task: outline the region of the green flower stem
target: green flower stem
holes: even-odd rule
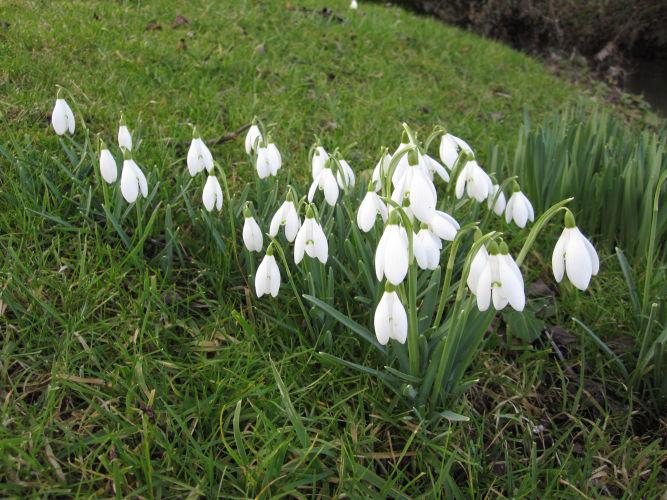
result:
[[[650,299],[649,295],[653,276],[653,269],[654,265],[657,227],[659,206],[659,200],[662,185],[667,181],[667,170],[660,177],[656,186],[654,197],[649,244],[647,252],[647,263],[642,301],[642,316],[646,315],[647,310]]]
[[[461,228],[460,228],[450,248],[450,252],[446,268],[445,276],[441,292],[435,319],[432,328],[437,329],[441,323],[445,305],[448,297],[448,293],[451,282],[454,266],[459,245],[464,235],[470,231],[475,229],[476,225],[475,223],[471,223]]]
[[[434,139],[447,133],[445,129],[442,126],[436,125],[433,130],[424,143],[424,152],[427,153],[431,144]]]
[[[277,240],[272,238],[271,242],[274,248],[278,250],[278,253],[285,269],[287,276],[295,297],[301,310],[308,329],[312,339],[315,339],[315,333],[310,321],[310,318],[302,301],[291,272],[283,250]],[[300,340],[306,345],[306,341],[303,337],[300,329],[299,331]]]
[[[413,146],[408,146],[398,151],[393,155],[390,163],[385,181],[383,188],[383,194],[386,198],[391,196],[391,184],[393,175],[396,168],[398,164],[402,157],[410,151],[416,148]]]
[[[564,206],[575,198],[568,198],[551,206],[534,224],[516,260],[517,266],[521,267],[522,264],[535,241],[540,232],[553,216],[557,214],[561,210],[565,210]]]
[[[225,196],[229,205],[229,209],[227,210],[231,231],[231,239],[232,247],[236,263],[239,270],[242,274],[243,270],[239,257],[236,240],[235,220],[233,206],[225,171],[217,162],[216,165],[222,179],[225,192]]]

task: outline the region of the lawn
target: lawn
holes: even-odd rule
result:
[[[374,377],[320,361],[320,349],[374,367],[381,363],[371,349],[338,326],[317,345],[303,341],[300,309],[287,298],[273,310],[257,299],[231,256],[234,238],[212,236],[220,221],[201,212],[198,179],[184,192],[185,159],[194,124],[205,139],[218,139],[248,124],[256,115],[272,127],[273,137],[283,156],[283,174],[296,182],[309,177],[308,148],[317,139],[342,150],[357,173],[375,166],[380,145],[396,146],[404,120],[424,135],[439,123],[479,148],[482,161],[487,143],[513,145],[526,108],[535,119],[579,97],[583,91],[552,76],[540,63],[501,45],[393,7],[376,4],[349,11],[347,1],[188,2],[82,1],[8,1],[0,8],[0,112],[3,124],[0,142],[0,330],[3,336],[0,357],[0,493],[5,496],[267,497],[271,496],[512,497],[658,496],[664,488],[665,423],[644,413],[590,341],[563,328],[530,344],[494,332],[488,335],[472,370],[480,380],[450,409],[471,420],[425,425]],[[72,142],[59,142],[49,124],[58,84],[64,86],[79,118],[107,143],[113,143],[121,113],[140,142],[135,155],[156,188],[150,212],[122,210],[127,242],[98,209],[101,187],[91,165],[77,162]],[[623,330],[629,301],[618,293],[623,277],[612,256],[600,254],[607,271],[588,294],[564,296],[553,317],[564,323],[569,315]],[[211,146],[212,154],[226,170],[232,193],[242,192],[255,175],[239,138]],[[154,228],[137,244],[142,227]]]

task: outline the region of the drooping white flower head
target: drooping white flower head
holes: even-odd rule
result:
[[[422,269],[434,270],[438,266],[440,258],[440,252],[441,244],[439,238],[432,233],[424,224],[418,233],[413,238],[413,249],[415,258],[419,267]]]
[[[320,224],[315,218],[313,209],[309,206],[306,213],[306,217],[303,224],[297,234],[295,241],[294,255],[295,263],[299,264],[303,258],[305,252],[309,257],[318,259],[321,263],[325,264],[328,259],[328,241]]]
[[[350,9],[355,10],[359,9],[358,8],[358,4],[357,0],[351,0],[350,7]]]
[[[242,234],[244,244],[249,252],[261,252],[263,245],[263,237],[261,229],[252,215],[249,205],[244,208],[244,224]]]
[[[346,160],[342,159],[338,161],[339,168],[336,174],[336,178],[339,186],[342,189],[350,189],[354,187],[355,183],[355,176],[354,172],[349,164]]]
[[[118,176],[117,167],[116,161],[111,153],[103,143],[102,148],[100,152],[100,156],[99,163],[100,173],[105,182],[112,184],[116,181]]]
[[[132,137],[128,128],[125,123],[122,114],[121,117],[118,132],[118,143],[121,148],[128,151],[132,151],[133,142],[132,141]]]
[[[596,250],[590,242],[580,231],[576,225],[572,214],[568,211],[565,216],[565,227],[555,246],[552,257],[552,264],[555,280],[560,283],[566,273],[570,282],[581,291],[586,290],[592,277],[599,273],[599,260]]]
[[[409,262],[408,245],[408,237],[405,229],[398,223],[400,218],[395,210],[390,216],[384,230],[377,247],[375,255],[375,266],[377,281],[381,281],[386,277],[387,281],[396,286],[400,284],[406,276]]]
[[[453,217],[446,213],[438,210],[436,210],[431,218],[427,223],[428,227],[433,234],[442,240],[448,241],[452,241],[455,239],[457,231],[460,229],[460,225]]]
[[[383,221],[386,222],[388,215],[388,211],[386,205],[372,188],[372,182],[367,192],[359,207],[357,214],[357,225],[363,232],[367,232],[371,230],[376,221],[377,215],[380,215]]]
[[[321,146],[316,146],[313,151],[313,155],[311,159],[311,172],[313,180],[314,180],[318,177],[320,173],[325,167],[329,159],[329,155],[327,151]]]
[[[497,216],[501,216],[505,210],[506,206],[506,199],[504,193],[500,190],[500,186],[497,184],[493,184],[488,196],[487,201],[488,206],[489,210],[493,210]]]
[[[144,198],[148,196],[148,190],[146,178],[142,171],[133,159],[125,152],[126,158],[123,163],[121,178],[121,192],[125,200],[129,203],[133,203],[138,197],[141,194]]]
[[[508,224],[513,220],[519,228],[525,228],[527,221],[534,222],[534,211],[532,205],[526,196],[519,190],[519,186],[515,183],[514,191],[506,205],[505,212],[505,219]]]
[[[439,149],[440,160],[451,170],[455,165],[461,150],[469,155],[474,157],[473,151],[467,143],[461,139],[446,132],[441,138],[441,141]]]
[[[314,179],[310,187],[308,194],[308,201],[312,203],[315,193],[317,189],[324,191],[325,199],[330,206],[334,206],[338,198],[339,190],[337,181],[330,167],[329,160]]]
[[[281,280],[280,270],[279,269],[273,254],[273,246],[269,244],[266,255],[258,267],[255,276],[255,288],[258,299],[259,298],[266,294],[270,294],[272,297],[276,297],[279,291]]]
[[[291,188],[288,192],[286,201],[281,205],[274,215],[270,223],[269,234],[270,236],[275,238],[277,236],[280,226],[285,226],[285,238],[290,242],[293,242],[301,226],[301,221],[296,208]]]
[[[277,176],[277,171],[281,168],[282,162],[282,158],[279,151],[274,143],[270,142],[265,145],[261,144],[257,147],[257,159],[256,166],[259,178],[263,179],[269,176]]]
[[[75,127],[75,117],[70,107],[65,99],[57,98],[52,114],[52,125],[57,135],[61,136],[68,132],[74,135]]]
[[[223,198],[223,194],[220,183],[215,175],[209,175],[205,184],[202,194],[202,201],[207,211],[212,212],[215,207],[219,212],[222,208]]]
[[[500,249],[495,242],[490,242],[489,247],[489,253],[484,266],[481,270],[476,286],[472,287],[476,296],[479,311],[486,311],[492,300],[495,310],[502,310],[508,303],[517,311],[522,311],[525,306],[525,298],[523,278],[518,266],[508,252],[507,246],[501,242]]]
[[[435,187],[425,172],[423,159],[419,153],[415,150],[411,150],[406,156],[408,157],[408,165],[405,169],[403,175],[397,183],[391,197],[394,202],[401,206],[409,204],[410,209],[416,218],[422,222],[428,223],[434,215],[437,198]]]
[[[491,191],[493,183],[487,173],[479,166],[475,160],[469,160],[465,165],[458,176],[455,188],[457,198],[461,200],[465,191],[469,197],[473,198],[480,203],[486,199]]]
[[[380,191],[387,175],[388,175],[389,168],[392,158],[392,157],[385,149],[382,154],[381,158],[376,165],[373,171],[372,176],[372,180],[376,192]]]
[[[391,158],[398,157],[398,161],[392,175],[392,184],[396,187],[409,165],[408,158],[409,152],[405,153],[403,152],[409,148],[415,148],[416,146],[409,137],[406,131],[403,131],[401,142],[392,156]],[[424,162],[421,166],[424,170],[428,170]]]
[[[189,173],[193,177],[198,173],[203,171],[205,168],[210,174],[214,167],[212,155],[209,149],[201,138],[199,136],[193,137],[187,156],[187,165]]]
[[[263,137],[259,128],[257,125],[253,124],[248,130],[245,139],[245,149],[247,154],[249,155],[257,149],[258,144],[263,141]]]
[[[374,317],[374,328],[378,342],[382,345],[386,345],[391,338],[404,345],[407,338],[408,323],[406,311],[397,294],[391,285],[388,285],[376,309]]]

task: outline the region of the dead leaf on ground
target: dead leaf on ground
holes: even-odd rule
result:
[[[189,20],[180,14],[176,16],[176,17],[172,24],[172,28],[176,28],[180,26],[187,25],[189,24]]]
[[[162,28],[162,26],[156,21],[152,21],[148,23],[145,28],[145,31],[154,31],[161,30]]]

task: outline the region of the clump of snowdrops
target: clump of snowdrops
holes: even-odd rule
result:
[[[557,283],[566,278],[576,289],[585,290],[600,268],[596,250],[578,228],[573,215],[566,207],[570,198],[555,204],[537,218],[529,199],[521,191],[519,179],[493,179],[478,162],[470,145],[438,125],[423,142],[406,123],[399,144],[393,152],[382,146],[374,168],[356,172],[338,148],[326,148],[319,139],[309,150],[311,185],[280,183],[284,162],[270,131],[255,119],[245,135],[245,151],[256,173],[255,190],[247,188],[235,196],[229,193],[224,171],[216,161],[195,127],[185,163],[190,176],[208,175],[200,198],[207,213],[224,211],[223,191],[218,176],[223,180],[230,207],[229,237],[243,239],[245,271],[258,299],[272,301],[296,301],[302,316],[302,327],[295,330],[305,342],[331,347],[333,335],[340,335],[336,322],[376,348],[385,358],[383,370],[367,366],[320,351],[321,359],[374,374],[420,415],[441,415],[451,419],[464,418],[446,410],[456,396],[476,382],[466,373],[497,311],[509,308],[522,313],[526,304],[522,266],[534,242],[557,214],[562,213],[564,227],[552,254],[552,270]],[[147,178],[132,157],[132,136],[122,120],[118,132],[118,143],[123,159],[120,188],[124,200],[131,204],[148,194]],[[58,97],[51,121],[57,134],[74,134],[75,117],[65,100]],[[118,180],[115,158],[101,140],[99,144],[99,173],[106,183],[113,184]],[[237,234],[233,213],[243,216],[242,230]]]

